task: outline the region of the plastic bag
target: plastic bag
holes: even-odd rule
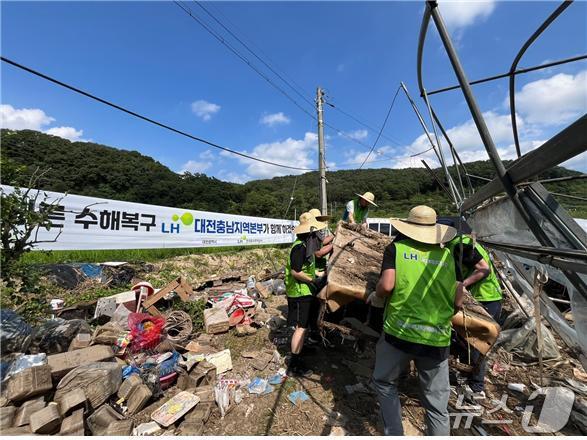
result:
[[[224,417],[229,407],[230,403],[230,399],[229,388],[227,384],[217,384],[214,390],[215,396],[215,400],[219,409],[221,414],[221,418],[225,418]]]
[[[90,334],[91,330],[88,324],[85,320],[79,319],[66,320],[58,318],[58,319],[47,320],[33,330],[33,336],[29,351],[32,353],[45,353],[48,355],[67,352],[71,343],[79,333]]]
[[[131,338],[131,352],[137,352],[156,347],[160,343],[162,331],[165,325],[165,318],[158,316],[153,316],[143,313],[130,313],[128,320]]]
[[[281,279],[275,279],[273,282],[273,294],[276,295],[283,295],[286,293],[286,289],[284,281]]]
[[[36,366],[41,366],[47,364],[47,357],[45,353],[39,353],[41,354],[29,355],[21,355],[12,362],[3,379],[8,379],[9,377],[27,369]]]
[[[27,351],[30,345],[32,337],[32,329],[26,322],[26,321],[12,310],[0,309],[0,354],[4,355],[6,354],[19,352],[24,353]]]

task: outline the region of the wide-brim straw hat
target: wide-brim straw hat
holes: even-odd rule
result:
[[[391,218],[390,222],[394,228],[404,235],[419,242],[430,244],[434,244],[445,243],[453,239],[457,233],[456,229],[450,226],[436,223],[437,217],[435,210],[427,206],[421,205],[411,209],[407,219]]]
[[[307,212],[300,214],[299,220],[300,222],[298,226],[294,229],[294,233],[298,235],[301,234],[309,233],[321,230],[327,228],[327,223],[319,222],[314,216]]]
[[[314,208],[307,212],[311,215],[314,216],[317,221],[323,222],[327,221],[331,219],[331,216],[327,215],[322,215],[320,210],[316,208]]]
[[[375,197],[373,193],[369,192],[365,192],[363,195],[356,193],[356,195],[365,200],[372,205],[376,207],[378,207],[378,206],[375,202],[374,204]]]

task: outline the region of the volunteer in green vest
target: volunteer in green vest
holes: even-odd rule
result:
[[[302,360],[301,354],[307,330],[318,317],[318,301],[315,296],[324,285],[325,278],[316,278],[315,251],[309,244],[316,240],[315,233],[328,227],[326,223],[319,222],[310,214],[306,212],[299,217],[300,224],[293,230],[297,237],[292,246],[285,270],[285,281],[288,304],[288,326],[294,327],[291,343],[291,357],[288,367],[288,375],[297,376],[305,376],[312,373]]]
[[[375,197],[372,192],[366,192],[362,195],[357,193],[358,197],[348,202],[342,219],[351,224],[367,224],[368,213],[370,204],[376,207],[378,206],[374,203]]]
[[[495,321],[499,322],[502,303],[502,291],[489,254],[483,246],[475,242],[470,234],[471,230],[464,221],[461,228],[465,233],[454,238],[448,245],[454,254],[457,265],[457,272],[462,272],[463,283],[477,301],[482,305]],[[469,383],[465,388],[465,394],[475,400],[485,399],[484,382],[486,367],[486,359],[483,358],[474,372],[469,378]],[[478,351],[471,347],[471,363],[477,364],[481,355]],[[454,221],[449,220],[442,222],[454,226]],[[459,268],[459,263],[462,263],[462,268]]]
[[[384,251],[381,274],[376,289],[367,300],[373,307],[385,307],[383,332],[376,349],[376,360],[373,378],[383,418],[385,435],[403,435],[400,400],[398,394],[398,380],[413,359],[417,368],[421,395],[421,402],[426,411],[427,435],[450,435],[448,404],[450,393],[448,359],[451,337],[451,318],[462,305],[464,290],[462,283],[457,282],[454,258],[449,249],[441,245],[450,241],[457,233],[453,227],[436,224],[436,212],[428,206],[417,206],[411,209],[407,219],[390,219],[391,224],[401,233]]]
[[[334,237],[328,227],[315,233],[320,243],[320,248],[315,252],[316,262],[316,269],[318,273],[324,273],[326,270],[328,256],[332,254],[333,248],[332,242]],[[328,223],[332,216],[322,215],[320,209],[314,208],[308,212],[318,221]]]

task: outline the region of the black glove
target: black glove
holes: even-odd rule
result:
[[[317,294],[326,286],[327,282],[327,278],[326,276],[322,276],[320,277],[316,277],[312,280],[311,285],[312,286],[313,294]]]

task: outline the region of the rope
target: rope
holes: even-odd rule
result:
[[[179,342],[187,339],[191,334],[193,330],[193,324],[190,315],[182,311],[173,311],[167,315],[165,326],[169,340],[173,342]]]

